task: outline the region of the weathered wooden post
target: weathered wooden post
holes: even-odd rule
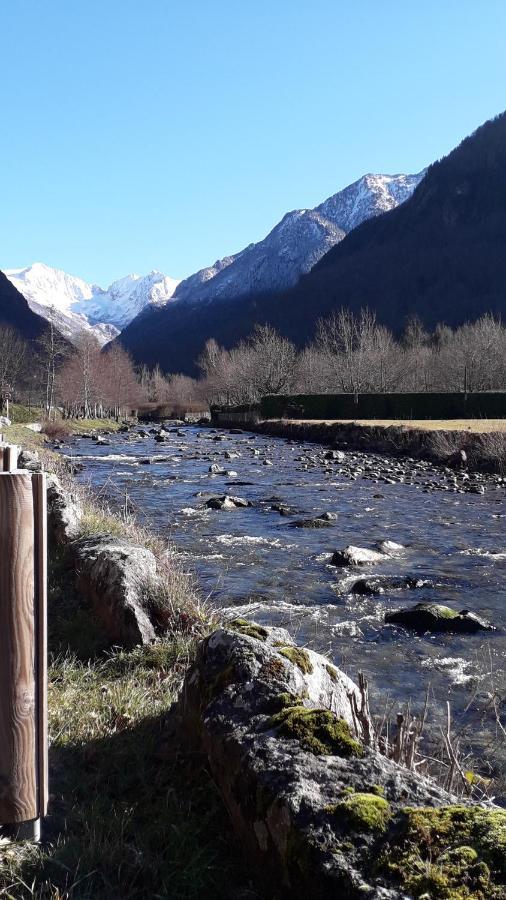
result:
[[[38,838],[40,834],[40,820],[47,812],[48,781],[47,770],[47,525],[45,476],[17,470],[17,448],[0,444],[0,837],[9,839]]]

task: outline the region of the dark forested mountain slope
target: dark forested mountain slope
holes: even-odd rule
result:
[[[121,334],[121,341],[137,360],[152,364],[159,362],[165,370],[193,372],[193,363],[209,336],[228,346],[247,335],[255,323],[269,322],[301,345],[313,336],[316,319],[343,305],[356,310],[366,305],[375,310],[380,320],[399,332],[407,316],[416,312],[429,327],[441,321],[455,326],[486,311],[506,313],[506,114],[501,115],[476,131],[444,159],[432,165],[411,198],[402,205],[357,227],[332,249],[289,291],[245,296],[238,301],[191,304],[175,303],[136,320]]]
[[[0,326],[5,325],[13,327],[26,339],[31,339],[39,337],[48,325],[46,321],[31,311],[26,300],[4,274],[0,271]]]

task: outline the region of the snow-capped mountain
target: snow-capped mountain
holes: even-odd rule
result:
[[[261,242],[251,244],[239,253],[225,258],[181,281],[174,293],[174,300],[193,302],[208,302],[267,291],[283,290],[292,286],[320,260],[333,246],[341,241],[347,233],[368,219],[393,209],[409,197],[424,176],[424,171],[415,175],[366,175],[326,200],[314,209],[302,209],[287,213],[283,218]]]
[[[113,338],[148,305],[164,305],[172,296],[178,282],[158,272],[152,272],[143,277],[133,273],[113,283],[105,290],[98,286],[41,263],[36,263],[24,269],[9,269],[4,271],[7,277],[26,299],[32,311],[47,319],[53,316],[55,324],[62,334],[72,340],[84,331],[92,333],[103,345]]]

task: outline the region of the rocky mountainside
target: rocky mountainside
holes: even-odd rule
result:
[[[237,297],[269,290],[283,290],[296,284],[302,274],[307,273],[329,250],[343,239],[347,233],[367,219],[394,208],[408,198],[423,177],[424,172],[413,175],[366,175],[326,200],[314,209],[300,209],[287,213],[262,241],[250,245],[237,254],[225,258],[182,281],[175,290],[174,299],[192,302],[206,302]]]
[[[396,207],[410,196],[426,173],[422,172],[415,175],[367,175],[330,197],[314,209],[302,209],[287,213],[262,241],[250,245],[239,253],[222,259],[182,281],[175,290],[171,303],[164,309],[141,315],[130,324],[122,334],[121,341],[137,359],[150,365],[159,364],[167,370],[196,373],[194,362],[209,337],[214,335],[226,346],[249,333],[259,319],[249,300],[268,293],[274,295],[291,287],[353,229],[369,218],[377,216]],[[242,301],[232,310],[231,303],[240,297]]]
[[[148,305],[163,305],[172,295],[178,282],[158,272],[152,272],[144,277],[132,274],[113,283],[105,290],[61,270],[50,267],[42,263],[36,263],[24,269],[8,269],[5,273],[14,286],[22,293],[32,311],[47,319],[53,314],[56,326],[63,335],[72,340],[84,331],[93,333],[102,345],[110,340]]]
[[[15,328],[25,339],[34,339],[39,338],[46,326],[45,320],[34,313],[30,308],[26,300],[14,286],[4,273],[0,271],[0,326],[9,326]]]

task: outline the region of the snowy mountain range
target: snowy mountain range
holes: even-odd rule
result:
[[[414,175],[366,175],[314,208],[297,210],[287,213],[262,241],[250,245],[237,254],[225,258],[180,282],[172,299],[193,302],[207,302],[267,291],[283,290],[292,286],[350,231],[366,220],[395,208],[409,197],[423,178],[425,171]]]
[[[366,220],[395,208],[409,197],[424,176],[424,171],[415,175],[367,175],[330,197],[314,209],[301,209],[287,213],[263,240],[251,244],[238,253],[224,258],[179,282],[155,270],[144,277],[133,273],[115,282],[105,289],[42,263],[36,263],[24,269],[7,269],[4,273],[26,299],[32,311],[47,319],[53,316],[56,327],[72,341],[83,331],[93,333],[102,345],[112,339],[145,310],[163,307],[169,302],[207,303],[253,294],[290,288],[350,231]]]
[[[171,298],[178,283],[176,280],[155,271],[143,277],[136,274],[131,274],[113,283],[105,290],[94,284],[90,284],[82,279],[41,263],[35,263],[24,269],[5,269],[6,276],[25,298],[33,312],[47,319],[53,315],[55,325],[65,337],[74,340],[83,331],[92,333],[100,343],[104,344],[112,339],[148,305],[163,305]]]

